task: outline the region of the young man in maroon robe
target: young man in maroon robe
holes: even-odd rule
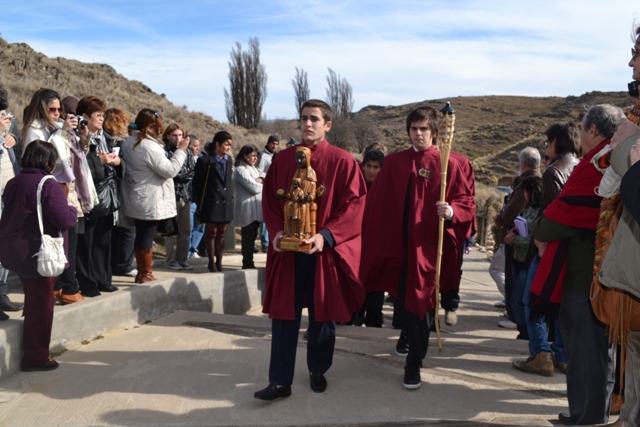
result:
[[[431,107],[421,107],[412,111],[407,117],[406,126],[412,145],[409,149],[385,157],[385,164],[367,197],[363,228],[363,238],[360,277],[367,291],[387,291],[398,300],[402,310],[401,323],[408,342],[404,379],[404,386],[409,389],[418,389],[421,384],[420,371],[423,359],[426,355],[435,301],[435,282],[438,239],[439,217],[446,218],[441,277],[454,277],[459,274],[458,252],[462,247],[456,237],[467,232],[474,215],[473,201],[469,194],[467,179],[458,160],[454,156],[450,159],[448,168],[446,202],[439,202],[441,177],[440,154],[433,143],[438,131],[439,114]]]
[[[263,215],[270,236],[274,236],[268,252],[266,271],[266,288],[263,310],[272,320],[272,343],[268,386],[254,394],[257,399],[270,400],[290,396],[293,378],[302,307],[308,307],[307,363],[313,392],[323,392],[328,385],[324,375],[331,366],[336,336],[335,321],[347,322],[362,305],[365,293],[358,277],[361,244],[360,231],[366,193],[365,181],[354,157],[345,151],[329,144],[324,136],[331,128],[331,109],[324,101],[308,100],[302,106],[300,120],[303,143],[311,152],[311,166],[316,172],[318,185],[323,184],[325,188],[324,194],[317,198],[317,233],[304,242],[313,244],[310,253],[284,252],[277,245],[283,235],[284,219],[284,200],[276,198],[277,190],[289,187],[297,169],[295,147],[285,149],[275,156],[265,180],[263,190]]]

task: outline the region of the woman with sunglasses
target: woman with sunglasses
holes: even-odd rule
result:
[[[73,161],[71,147],[76,145],[79,149],[74,129],[77,125],[74,112],[65,115],[60,95],[54,90],[44,88],[37,91],[33,96],[30,103],[25,109],[23,119],[24,124],[22,132],[22,152],[32,142],[36,140],[47,141],[55,147],[58,154],[57,160],[53,174],[64,190],[70,205],[75,207],[80,216],[82,211],[75,188],[76,175],[73,171],[72,165]],[[81,301],[84,299],[80,292],[78,281],[75,276],[75,260],[77,240],[77,224],[69,227],[68,234],[69,255],[71,259],[68,267],[60,276],[54,286],[54,296],[62,304],[69,304]],[[95,204],[95,189],[93,189],[94,201],[88,193],[87,202]]]
[[[189,144],[189,138],[180,138],[177,142],[177,148],[170,160],[167,158],[161,138],[164,129],[159,113],[150,109],[143,109],[138,114],[133,125],[135,133],[125,140],[122,146],[122,156],[127,159],[127,168],[122,184],[123,213],[136,221],[136,234],[134,246],[138,273],[135,279],[135,283],[144,283],[156,280],[152,274],[152,253],[153,239],[160,221],[177,216],[173,177],[178,175],[187,156],[186,151]]]
[[[63,112],[60,95],[52,89],[43,88],[35,92],[29,104],[24,110],[22,136],[22,152],[31,141],[38,140],[47,141],[53,132],[58,129],[58,123]]]

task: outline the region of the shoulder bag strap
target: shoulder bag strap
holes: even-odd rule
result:
[[[41,200],[41,195],[44,184],[46,180],[51,179],[55,179],[54,175],[45,175],[39,183],[37,190],[37,210],[39,226],[40,231],[42,236],[44,234],[43,225],[43,218]]]
[[[199,207],[202,208],[202,206],[204,199],[205,194],[207,187],[210,170],[211,166],[211,162],[209,162],[205,179],[205,183],[202,192],[201,201]]]

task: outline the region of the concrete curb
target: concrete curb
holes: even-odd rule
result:
[[[52,352],[60,352],[70,347],[93,339],[113,330],[151,321],[159,317],[177,310],[185,310],[221,314],[231,314],[242,315],[261,305],[265,286],[265,276],[264,269],[252,269],[250,270],[232,270],[216,273],[186,274],[182,272],[171,272],[172,277],[160,279],[146,284],[119,285],[120,291],[70,305],[55,308],[54,320],[50,347]],[[22,332],[23,320],[4,321],[0,333],[0,381],[20,370],[20,362],[22,354]]]

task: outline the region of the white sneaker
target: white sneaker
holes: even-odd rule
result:
[[[517,324],[508,319],[503,319],[498,322],[498,325],[503,328],[508,329],[517,329]]]
[[[197,252],[195,252],[191,254],[190,257],[191,258],[192,258],[196,259],[201,258]]]
[[[124,274],[124,276],[129,277],[136,277],[138,273],[138,270],[134,268],[130,271]]]
[[[457,313],[454,311],[445,311],[445,323],[450,326],[456,325],[458,321]]]
[[[502,301],[497,302],[493,305],[497,308],[505,308],[506,306],[506,302],[504,300]]]

